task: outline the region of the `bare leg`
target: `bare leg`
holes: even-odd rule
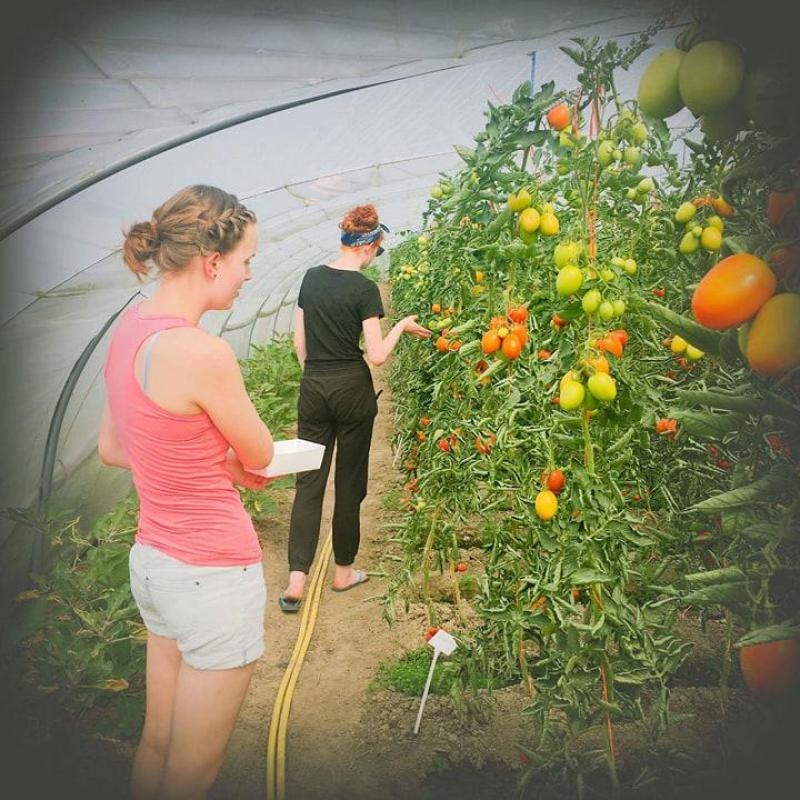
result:
[[[293,600],[298,600],[303,597],[304,587],[307,576],[305,572],[297,571],[289,571],[289,580],[288,585],[283,594],[286,599]]]
[[[221,767],[225,750],[251,679],[254,663],[238,668],[223,670],[197,670],[183,662],[178,678],[170,743],[159,795],[160,800],[204,800]]]
[[[175,640],[149,633],[147,641],[146,674],[146,713],[142,735],[134,758],[131,782],[131,796],[133,800],[152,800],[156,797],[166,758],[170,739],[175,692],[182,659]]]

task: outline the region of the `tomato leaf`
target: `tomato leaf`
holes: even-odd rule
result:
[[[645,306],[668,327],[672,333],[677,333],[688,342],[706,353],[719,355],[721,351],[721,345],[722,335],[715,331],[710,330],[664,306],[655,303],[651,303]]]
[[[795,484],[796,479],[793,470],[787,464],[776,464],[767,475],[744,487],[723,492],[691,506],[689,510],[709,512],[724,510],[748,505],[754,502],[770,500]]]
[[[611,581],[613,579],[605,573],[598,570],[587,568],[583,568],[575,571],[569,576],[571,581],[577,585],[588,585],[594,583],[602,583]]]
[[[774,625],[768,626],[751,631],[743,636],[736,642],[734,643],[734,647],[743,647],[775,641],[800,638],[800,624],[793,624],[789,622],[783,622]]]
[[[728,434],[742,429],[747,418],[743,415],[738,413],[717,414],[709,412],[705,413],[687,410],[673,410],[670,415],[677,419],[688,433],[697,436],[706,436],[716,438],[721,438]]]

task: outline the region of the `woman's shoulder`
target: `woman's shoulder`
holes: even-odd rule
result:
[[[228,362],[236,360],[236,356],[230,344],[220,337],[194,326],[182,326],[169,329],[164,332],[162,349],[165,355],[174,359],[182,364],[203,365],[211,365],[217,361]]]

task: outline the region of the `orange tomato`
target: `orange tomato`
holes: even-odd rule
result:
[[[548,350],[544,349],[539,349],[537,356],[539,360],[547,360],[552,356],[552,352]]]
[[[449,452],[451,448],[451,445],[447,438],[443,438],[438,441],[437,445],[440,450],[444,452]]]
[[[655,429],[658,435],[666,434],[677,434],[677,419],[665,418],[656,420]]]
[[[459,350],[461,346],[461,342],[459,341],[455,340],[451,342],[450,341],[448,348],[451,351],[457,351]]]
[[[592,358],[588,359],[588,364],[594,368],[598,372],[608,374],[610,373],[610,366],[608,360],[602,355],[596,358]]]
[[[623,346],[621,340],[616,337],[608,336],[596,342],[597,349],[603,352],[610,352],[618,359],[622,357],[623,351]]]
[[[758,374],[774,377],[781,377],[800,364],[800,293],[783,293],[774,296],[763,305],[756,315],[749,333],[746,350],[747,360],[752,370]]]
[[[431,312],[435,314],[437,314],[441,312],[441,305],[437,303],[436,303],[431,306]]]
[[[483,353],[490,354],[495,352],[500,349],[502,342],[499,336],[495,330],[490,330],[483,334],[481,341],[481,345]]]
[[[712,198],[711,203],[712,207],[720,217],[727,218],[731,217],[735,214],[735,210],[722,196],[719,196]]]
[[[437,338],[436,347],[438,351],[443,353],[448,351],[449,345],[447,339],[442,336]]]
[[[547,115],[547,121],[551,128],[557,131],[560,131],[568,127],[570,123],[570,113],[568,107],[564,102],[550,109]]]
[[[737,326],[750,319],[775,292],[777,281],[766,262],[750,254],[740,253],[725,258],[706,273],[695,290],[692,300],[692,310],[697,321],[708,328],[722,330]]]
[[[528,314],[527,309],[523,306],[518,306],[511,309],[510,310],[508,315],[512,322],[517,323],[523,323],[527,320]]]
[[[787,693],[800,679],[800,645],[794,638],[741,647],[740,652],[740,666],[747,685],[757,695],[767,698],[779,697]]]
[[[528,341],[528,331],[526,327],[522,324],[513,324],[510,330],[510,333],[516,335],[520,339],[522,347],[524,348]]]
[[[513,333],[509,333],[503,340],[502,349],[503,355],[510,360],[514,360],[518,358],[521,352],[523,344],[517,334]]]

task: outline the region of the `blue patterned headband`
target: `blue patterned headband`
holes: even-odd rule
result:
[[[379,225],[372,230],[367,232],[357,233],[355,232],[351,233],[342,231],[341,236],[341,244],[346,246],[355,247],[373,243],[379,239],[383,231],[389,233],[389,228],[380,222]]]

